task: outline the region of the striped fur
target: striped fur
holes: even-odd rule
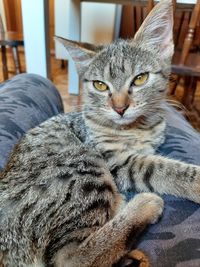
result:
[[[61,115],[47,121],[28,133],[15,148],[5,168],[1,174],[0,191],[0,267],[45,266],[90,267],[111,266],[128,253],[132,249],[127,241],[130,235],[134,240],[147,224],[156,222],[163,210],[163,200],[154,194],[140,194],[126,206],[125,205],[101,156],[96,152],[82,143],[71,130],[65,118]]]
[[[111,267],[129,253],[138,236],[147,224],[156,222],[163,209],[163,200],[153,193],[140,193],[126,205],[118,191],[138,190],[136,191],[166,193],[187,198],[200,204],[200,168],[162,157],[154,155],[156,148],[164,142],[166,125],[163,104],[164,93],[167,86],[170,62],[172,54],[172,4],[170,0],[162,0],[149,16],[134,40],[130,41],[120,40],[108,46],[97,47],[61,39],[73,57],[84,84],[84,109],[82,113],[75,113],[58,116],[29,131],[14,149],[6,166],[0,176],[0,266],[7,267],[22,266]],[[148,81],[138,88],[133,85],[133,78],[139,74],[148,72]],[[93,84],[94,79],[106,82],[110,89],[103,93],[95,90]],[[116,112],[114,105],[126,105],[126,110],[123,115]]]

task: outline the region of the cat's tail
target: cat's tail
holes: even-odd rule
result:
[[[149,193],[143,193],[137,195],[133,200],[128,203],[122,211],[100,229],[92,234],[82,243],[71,257],[67,256],[67,251],[66,256],[62,255],[62,262],[57,262],[56,266],[79,267],[110,267],[131,251],[137,237],[149,223],[154,223],[157,221],[163,210],[163,200],[155,194]]]

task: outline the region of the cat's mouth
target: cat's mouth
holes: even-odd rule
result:
[[[136,122],[143,114],[144,104],[141,104],[141,105],[133,107],[128,107],[121,115],[120,113],[115,111],[114,109],[110,109],[108,113],[106,114],[107,118],[116,124],[121,126],[124,125],[129,125]]]
[[[112,115],[112,120],[115,124],[122,125],[128,125],[133,123],[137,120],[140,115],[139,112],[134,112],[134,114],[126,114],[126,113],[122,116],[121,116],[117,114],[113,116]]]
[[[127,125],[132,124],[135,120],[127,118],[122,117],[114,120],[113,120],[116,124],[121,125]]]

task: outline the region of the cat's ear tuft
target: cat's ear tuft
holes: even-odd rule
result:
[[[91,61],[92,58],[96,55],[97,47],[94,45],[88,43],[84,43],[68,40],[61,37],[54,36],[54,40],[59,42],[62,43],[73,60],[77,69],[77,72],[81,75],[82,75],[88,65]]]
[[[172,0],[161,0],[153,9],[148,15],[142,24],[140,28],[134,37],[133,41],[138,43],[144,46],[148,49],[156,49],[160,54],[161,59],[167,60],[171,60],[174,51],[173,38],[173,5]]]

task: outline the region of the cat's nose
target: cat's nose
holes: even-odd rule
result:
[[[120,116],[124,116],[123,115],[127,109],[128,109],[129,105],[125,105],[127,106],[119,107],[113,106],[113,108]]]

